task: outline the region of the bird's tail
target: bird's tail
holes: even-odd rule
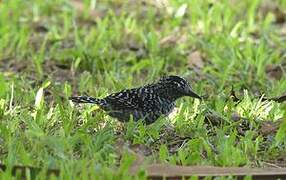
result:
[[[69,97],[69,101],[70,100],[75,103],[88,103],[101,105],[103,103],[102,101],[104,100],[95,98],[88,96],[75,96],[73,97]]]

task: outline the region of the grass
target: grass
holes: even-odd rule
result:
[[[165,162],[169,164],[264,167],[270,163],[276,166],[283,166],[276,163],[285,157],[286,130],[286,111],[285,104],[271,101],[263,101],[255,94],[260,93],[267,97],[279,96],[285,93],[286,85],[285,71],[281,78],[271,77],[266,70],[268,66],[278,65],[285,62],[286,54],[285,22],[277,22],[279,11],[286,11],[286,1],[247,0],[241,1],[198,1],[171,0],[165,5],[159,3],[116,0],[103,2],[91,0],[87,0],[80,4],[63,0],[53,1],[41,0],[25,1],[16,0],[0,2],[0,153],[0,161],[10,167],[16,164],[44,167],[39,177],[45,178],[44,173],[47,168],[61,169],[60,177],[64,179],[75,177],[105,179],[130,178],[128,169],[136,157],[125,150],[119,152],[118,140],[122,140],[131,147],[141,145],[151,152],[145,158],[146,162]],[[101,97],[121,89],[135,87],[155,80],[165,74],[176,74],[186,77],[198,94],[208,95],[208,100],[201,102],[187,98],[177,101],[178,113],[172,119],[162,119],[150,126],[132,122],[126,123],[122,132],[119,123],[94,106],[75,107],[67,100],[70,95],[87,93],[92,96]],[[262,123],[266,121],[276,122],[283,119],[277,131],[268,136],[264,136],[258,133]],[[197,50],[201,56],[202,68],[193,67],[190,63],[190,54]],[[240,133],[236,126],[241,122],[234,121],[233,112],[247,121],[249,128]],[[209,112],[213,113],[209,119],[220,119],[219,125],[208,124],[205,120]],[[235,102],[229,97],[232,85],[241,101]],[[280,10],[264,9],[267,3],[275,4]],[[1,178],[11,178],[11,172],[7,171],[0,174]],[[142,180],[146,177],[146,173],[140,171],[135,177]],[[170,133],[165,129],[172,126]],[[28,178],[34,177],[28,173]]]

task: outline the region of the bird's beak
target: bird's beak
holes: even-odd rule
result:
[[[195,93],[191,90],[190,89],[187,95],[188,96],[195,98],[197,98],[201,100],[202,100],[202,97],[201,97]]]

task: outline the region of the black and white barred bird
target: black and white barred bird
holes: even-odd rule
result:
[[[194,92],[189,84],[184,78],[177,76],[167,76],[161,78],[158,82],[140,87],[131,89],[127,89],[110,95],[104,98],[100,99],[87,96],[77,96],[68,98],[75,103],[87,103],[96,104],[105,111],[111,116],[116,118],[120,121],[125,122],[129,120],[132,115],[135,122],[142,119],[144,123],[149,124],[153,123],[161,116],[167,116],[171,113],[175,106],[175,101],[179,98],[184,96],[188,96],[200,99],[202,98]]]

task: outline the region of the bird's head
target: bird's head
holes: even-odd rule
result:
[[[194,92],[193,91],[188,81],[181,77],[171,75],[173,76],[165,76],[161,78],[160,79],[158,83],[159,84],[165,88],[168,92],[168,94],[177,98],[184,96],[189,96],[195,98],[202,99],[201,97]]]

